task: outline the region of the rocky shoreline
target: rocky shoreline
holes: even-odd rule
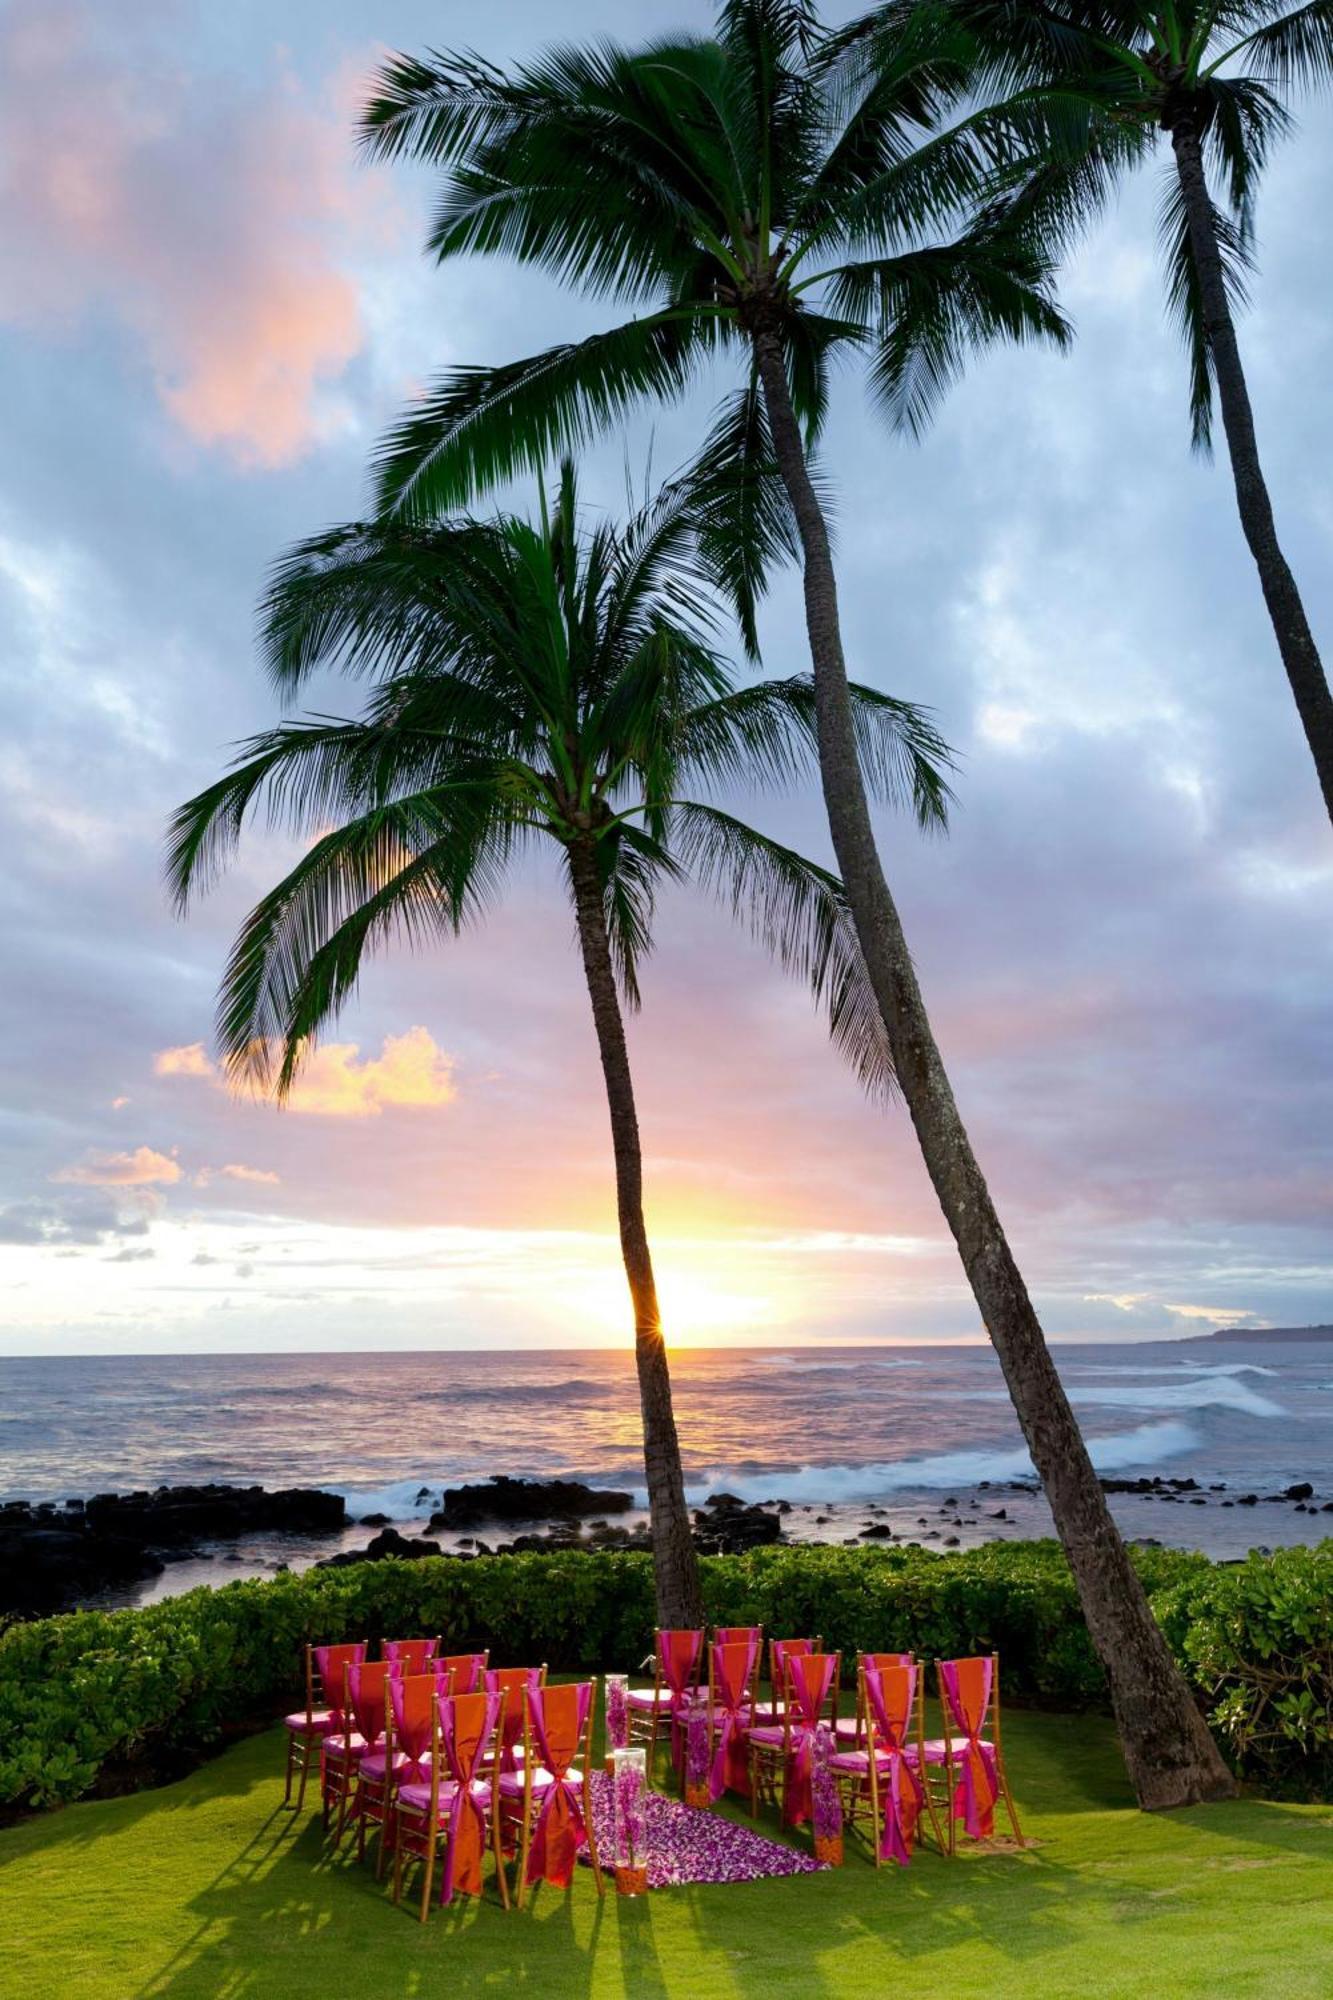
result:
[[[29,1617],[65,1610],[151,1582],[170,1567],[201,1564],[243,1560],[227,1552],[229,1545],[270,1537],[273,1554],[258,1570],[278,1570],[292,1563],[343,1566],[364,1561],[562,1550],[649,1549],[647,1521],[612,1518],[636,1513],[633,1494],[568,1480],[531,1480],[499,1475],[486,1482],[418,1490],[421,1525],[409,1534],[381,1513],[350,1517],[343,1495],[312,1488],[189,1486],[44,1503],[0,1502],[0,1618]],[[694,1537],[701,1554],[730,1554],[781,1542],[838,1542],[847,1546],[918,1542],[950,1548],[1042,1529],[1021,1527],[1043,1497],[1035,1481],[984,1482],[948,1495],[897,1496],[893,1509],[879,1503],[796,1504],[778,1495],[755,1503],[726,1492],[712,1493],[694,1513]],[[1333,1515],[1333,1503],[1305,1480],[1270,1493],[1232,1491],[1221,1481],[1203,1488],[1195,1479],[1148,1475],[1100,1481],[1107,1495],[1141,1503],[1223,1509],[1285,1508],[1306,1516]],[[369,1542],[318,1558],[318,1543],[348,1536],[355,1525],[379,1530]],[[1134,1534],[1139,1543],[1161,1545],[1154,1534]]]

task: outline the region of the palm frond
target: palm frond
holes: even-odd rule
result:
[[[672,810],[674,851],[691,873],[745,925],[786,971],[804,982],[825,1014],[833,1042],[872,1097],[887,1098],[896,1087],[892,1059],[880,1012],[869,981],[841,885],[833,874],[720,810],[698,802],[679,802]]]

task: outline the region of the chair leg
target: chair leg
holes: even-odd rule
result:
[[[288,1808],[291,1802],[294,1764],[295,1738],[289,1734],[287,1742],[285,1778],[285,1785],[283,1807]]]
[[[301,1753],[301,1764],[299,1788],[295,1810],[299,1816],[302,1812],[311,1762],[311,1746],[307,1743],[303,1743]]]
[[[499,1816],[496,1812],[492,1818],[492,1841],[500,1894],[502,1905],[507,1912],[510,1908],[511,1904],[499,1824]]]
[[[605,1897],[605,1882],[601,1868],[593,1819],[590,1790],[585,1784],[584,1793],[584,1815],[587,1834],[589,1857],[599,1898]]]
[[[424,1866],[424,1876],[420,1912],[420,1920],[423,1925],[427,1921],[436,1860],[437,1832],[432,1827],[427,1836],[427,1848]]]
[[[530,1817],[525,1802],[520,1839],[518,1845],[516,1891],[516,1906],[521,1910],[524,1906],[528,1892],[527,1865],[529,1856],[531,1833]]]
[[[398,1837],[395,1841],[394,1852],[394,1865],[392,1883],[392,1900],[395,1906],[399,1904],[401,1896],[404,1850],[402,1839]]]
[[[1024,1846],[1025,1842],[1020,1828],[1015,1806],[1003,1764],[1001,1761],[998,1766],[998,1775],[1001,1794],[1016,1843],[1020,1846]]]
[[[376,1881],[382,1881],[388,1852],[397,1843],[393,1840],[395,1808],[386,1794],[377,1845],[376,1870]]]

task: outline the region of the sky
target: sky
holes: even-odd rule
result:
[[[354,116],[386,50],[473,44],[502,62],[543,46],[551,10],[514,0],[482,16],[452,0],[0,0],[0,936],[0,1354],[616,1343],[628,1338],[604,1098],[569,913],[553,863],[525,866],[484,926],[428,955],[378,960],[285,1109],[227,1092],[212,1057],[213,1000],[231,935],[295,850],[257,828],[220,889],[180,922],[162,889],[163,828],[173,807],[220,772],[238,740],[279,718],[254,652],[254,605],[268,564],[292,540],[365,510],[367,457],[386,423],[443,366],[504,360],[605,323],[605,309],[496,261],[435,268],[422,255],[432,176],[359,161]],[[851,374],[839,382],[825,445],[852,673],[929,706],[959,757],[958,808],[942,841],[883,811],[880,843],[965,1119],[1049,1335],[1113,1340],[1333,1319],[1333,842],[1239,529],[1226,466],[1190,455],[1184,365],[1162,310],[1151,172],[1128,189],[1062,275],[1062,298],[1079,331],[1071,354],[995,353],[977,362],[920,446],[888,435]],[[902,1110],[871,1106],[839,1063],[809,1002],[706,899],[667,896],[631,1040],[668,1337],[682,1343],[979,1339],[981,1329]],[[1316,630],[1333,652],[1333,260],[1326,253],[1333,131],[1318,104],[1274,159],[1259,206],[1259,276],[1240,332],[1280,528]],[[678,464],[727,382],[721,375],[668,417],[646,415],[588,458],[584,490],[597,505],[622,506],[625,469]],[[558,23],[566,38],[707,25],[697,0],[569,0]],[[811,786],[729,802],[821,860],[830,849]],[[766,672],[805,670],[798,578],[780,577],[763,614]],[[329,684],[316,705],[352,713],[356,690]]]

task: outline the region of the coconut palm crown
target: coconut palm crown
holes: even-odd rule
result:
[[[637,1006],[658,889],[691,877],[719,897],[822,1002],[836,1041],[872,1089],[891,1087],[891,1061],[837,878],[718,805],[708,793],[794,780],[814,754],[813,696],[806,677],[741,685],[718,648],[710,597],[693,564],[698,521],[689,495],[675,487],[645,506],[623,527],[581,522],[571,466],[536,525],[516,516],[350,525],[303,542],[277,566],[262,617],[268,664],[279,689],[295,693],[320,666],[370,682],[360,718],[292,720],[247,742],[231,771],[180,809],[172,824],[168,874],[181,906],[216,874],[255,812],[310,840],[304,854],[244,922],[222,981],[218,1036],[231,1072],[284,1095],[375,952],[395,938],[414,945],[453,936],[501,893],[509,867],[528,846],[553,845],[573,906],[610,1104],[622,1244],[634,1313],[660,1616],[669,1624],[702,1616],[645,1218],[638,1130],[621,1007]],[[948,750],[924,714],[880,692],[854,690],[864,758],[881,794],[909,804],[923,828],[945,823]]]
[[[1216,393],[1232,469],[1238,510],[1329,815],[1333,820],[1333,695],[1293,572],[1278,541],[1235,324],[1253,264],[1255,202],[1274,145],[1293,129],[1287,98],[1333,81],[1333,0],[1285,9],[1269,0],[941,0],[946,19],[979,39],[978,80],[1003,100],[1017,94],[1030,109],[1079,106],[1091,115],[1085,129],[1094,170],[1084,178],[1083,197],[1154,151],[1160,137],[1172,148],[1159,215],[1169,309],[1188,350],[1193,441],[1201,451],[1210,449]]]
[[[559,48],[506,74],[471,55],[396,56],[382,71],[362,129],[373,157],[424,159],[447,170],[427,245],[438,260],[496,251],[636,310],[613,329],[498,366],[457,367],[443,375],[386,439],[379,461],[379,497],[385,510],[410,518],[449,506],[613,425],[639,404],[679,399],[718,362],[742,377],[722,402],[692,473],[710,499],[711,554],[726,572],[752,646],[754,605],[771,561],[795,552],[797,534],[774,462],[756,342],[776,345],[808,449],[822,431],[834,364],[859,357],[877,403],[895,425],[919,431],[970,349],[1002,340],[1067,339],[1067,328],[1049,291],[1050,264],[1002,123],[979,115],[940,123],[968,86],[973,46],[967,32],[927,26],[897,34],[892,58],[842,51],[801,0],[738,0],[721,8],[713,37],[678,36],[642,47]]]

